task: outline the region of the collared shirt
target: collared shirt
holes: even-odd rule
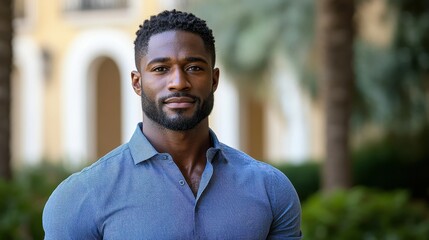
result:
[[[169,154],[157,152],[141,131],[141,122],[137,127],[130,141],[114,150],[90,166],[72,175],[60,184],[50,197],[43,211],[43,224],[46,240],[86,239],[246,239],[301,239],[300,224],[300,204],[295,189],[284,174],[270,165],[255,160],[243,153],[219,142],[214,133],[210,130],[213,146],[206,153],[207,160],[196,197],[192,192],[181,172]]]

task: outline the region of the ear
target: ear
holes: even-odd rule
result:
[[[141,76],[139,72],[137,71],[132,71],[131,74],[132,86],[135,92],[140,96],[141,96],[142,89],[141,86]]]
[[[212,86],[213,92],[215,92],[218,86],[219,80],[220,71],[219,68],[215,68],[214,67],[212,75],[213,73]]]

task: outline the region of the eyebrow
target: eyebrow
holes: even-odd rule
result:
[[[170,61],[170,58],[165,58],[167,57],[162,58],[162,57],[160,58],[155,58],[150,61],[149,61],[147,65],[151,65],[155,63],[164,63]]]
[[[197,57],[188,57],[186,58],[185,58],[187,62],[201,62],[207,64],[209,63],[203,58]]]
[[[170,61],[171,59],[172,58],[165,57],[161,57],[159,58],[155,58],[148,62],[148,66],[153,64],[156,63],[165,63]],[[203,62],[201,63],[210,64],[204,58],[198,57],[187,57],[185,58],[186,62]]]

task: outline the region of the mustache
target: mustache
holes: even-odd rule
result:
[[[197,102],[198,100],[199,102],[199,98],[195,96],[188,93],[178,92],[174,93],[172,93],[166,96],[160,98],[159,101],[160,102],[164,102],[166,99],[174,97],[187,97],[192,99]]]

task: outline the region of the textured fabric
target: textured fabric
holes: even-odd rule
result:
[[[169,154],[157,152],[142,133],[140,123],[130,141],[114,150],[90,166],[72,175],[58,186],[49,199],[43,213],[43,225],[45,232],[45,239],[53,240],[80,239],[301,239],[300,224],[300,204],[295,190],[285,175],[270,165],[255,160],[243,153],[218,142],[214,133],[210,132],[214,146],[207,151],[207,162],[201,180],[196,198],[180,171]]]

